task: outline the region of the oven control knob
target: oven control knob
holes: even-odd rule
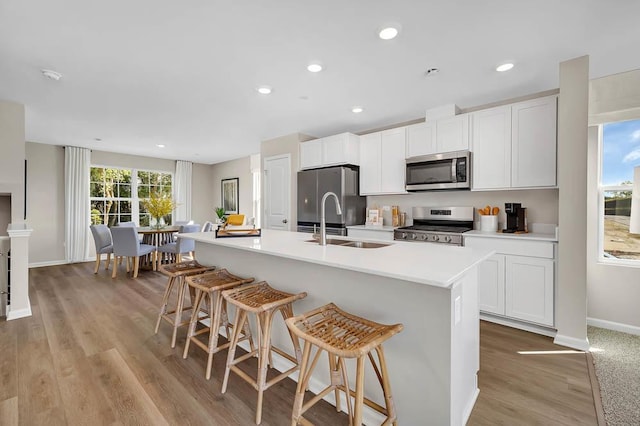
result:
[[[447,243],[451,242],[451,237],[449,236],[444,236],[443,239],[444,242]]]
[[[412,233],[411,235],[411,239],[416,240],[418,236],[416,235],[418,234]]]
[[[407,238],[407,234],[406,232],[402,232],[400,236],[401,239],[405,239]]]
[[[431,237],[431,241],[436,242],[440,241],[439,240],[439,236],[437,235],[432,235]]]
[[[427,240],[427,236],[426,234],[422,234],[421,236],[420,234],[420,238],[422,241],[426,241]]]

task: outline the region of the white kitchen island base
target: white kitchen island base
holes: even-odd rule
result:
[[[391,269],[376,264],[376,259],[387,252],[389,262],[403,263],[406,259],[406,250],[417,251],[428,259],[432,245],[404,243],[377,249],[363,249],[334,246],[321,247],[304,241],[307,235],[277,231],[263,232],[262,238],[213,239],[211,235],[189,234],[195,241],[198,262],[228,269],[233,274],[268,281],[273,287],[290,292],[307,291],[308,297],[294,304],[294,314],[302,313],[330,302],[351,313],[378,322],[387,324],[402,323],[405,330],[384,343],[393,397],[397,409],[399,425],[463,425],[468,418],[478,395],[477,374],[479,367],[479,324],[477,298],[477,263],[486,257],[488,253],[471,253],[470,249],[437,247],[466,260],[464,267],[451,284],[415,282],[388,276]],[[274,345],[292,354],[291,340],[281,319],[274,322],[272,340]],[[322,357],[320,365],[316,369],[310,390],[317,392],[329,383],[326,357]],[[378,403],[385,401],[373,372],[369,369],[365,384],[365,395]],[[367,408],[364,419],[366,424],[379,424],[381,416]],[[347,364],[351,385],[354,385],[355,362]],[[283,369],[287,366],[283,359],[274,363],[276,368]],[[274,238],[285,238],[276,245]],[[345,262],[351,264],[354,270],[347,269]],[[331,393],[326,399],[333,403]],[[416,267],[421,272],[425,264]],[[372,273],[362,271],[371,267]]]

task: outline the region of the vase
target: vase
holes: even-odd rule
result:
[[[163,229],[165,226],[164,218],[162,217],[158,218],[151,218],[151,227],[153,227],[155,229]]]

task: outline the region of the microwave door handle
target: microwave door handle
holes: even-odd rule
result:
[[[451,175],[452,177],[451,182],[455,183],[456,181],[457,183],[457,163],[458,159],[457,158],[453,158],[451,162]]]

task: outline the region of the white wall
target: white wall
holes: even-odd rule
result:
[[[11,197],[8,195],[0,195],[0,236],[8,236],[7,229],[10,222],[11,224]]]
[[[407,219],[411,219],[411,208],[415,206],[427,206],[431,207],[448,206],[469,206],[479,208],[487,205],[500,207],[499,221],[502,225],[505,221],[504,204],[508,202],[522,203],[523,207],[527,207],[527,215],[528,223],[537,223],[558,224],[558,189],[539,189],[538,190],[488,191],[444,191],[420,192],[403,195],[371,196],[367,197],[367,207],[378,207],[394,205],[398,205],[401,212],[407,212]],[[475,220],[479,220],[476,216]]]
[[[215,206],[213,194],[215,186],[212,179],[212,170],[214,166],[210,165],[194,163],[192,170],[192,218],[194,222],[202,225],[207,221],[213,221],[216,217],[214,210]]]
[[[29,264],[36,264],[65,261],[64,202],[65,191],[64,184],[64,148],[60,146],[39,144],[28,142],[26,146],[26,155],[28,160],[27,191],[27,222],[33,230],[30,240],[29,249]]]
[[[24,223],[24,171],[25,149],[25,112],[23,104],[0,100],[0,195],[11,195],[11,223]]]
[[[245,214],[245,221],[253,216],[253,182],[251,168],[250,156],[211,165],[212,200],[213,199],[214,208],[222,206],[221,187],[221,181],[224,179],[235,178],[239,178],[239,198],[238,203],[239,214]],[[212,218],[217,218],[213,209],[210,213]]]
[[[596,127],[590,128],[589,147],[589,190],[587,234],[588,238],[587,269],[588,308],[587,314],[590,320],[605,321],[635,328],[636,332],[640,333],[640,267],[630,267],[599,263],[597,249],[599,233],[597,194],[597,177],[598,158],[597,153],[598,145]],[[589,116],[591,125],[631,119],[640,119],[640,69],[592,80],[590,84]]]

